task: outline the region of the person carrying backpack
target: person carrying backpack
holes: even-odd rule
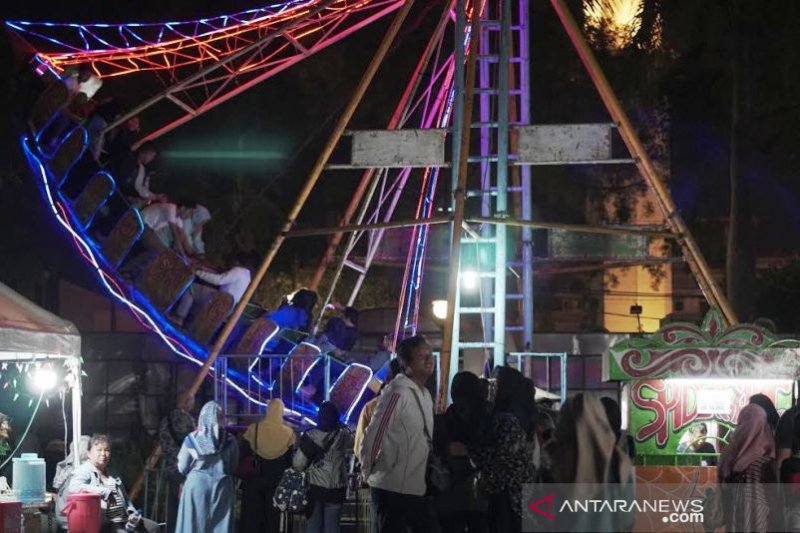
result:
[[[341,514],[346,493],[346,455],[353,445],[353,437],[349,430],[340,423],[340,414],[338,409],[333,403],[326,401],[320,407],[318,414],[317,427],[306,431],[300,438],[298,448],[293,459],[293,469],[306,473],[308,480],[308,495],[309,507],[306,511],[306,533],[338,533],[340,529]]]

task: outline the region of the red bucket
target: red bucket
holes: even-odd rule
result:
[[[8,501],[0,500],[0,533],[20,533],[22,530],[22,502],[10,500]]]
[[[101,525],[101,496],[98,494],[86,493],[71,494],[67,498],[67,502],[61,513],[67,516],[68,526],[69,533],[99,533]]]

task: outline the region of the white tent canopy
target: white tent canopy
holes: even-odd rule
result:
[[[32,362],[52,359],[67,360],[73,379],[67,382],[71,389],[72,403],[72,435],[81,435],[81,339],[77,328],[71,323],[43,309],[0,282],[0,360],[28,361]],[[78,439],[73,439],[75,466],[79,463]]]
[[[4,284],[0,282],[0,356],[11,354],[24,354],[30,357],[51,355],[70,356],[80,356],[81,348],[81,338],[77,329],[71,322],[66,321],[34,304]]]

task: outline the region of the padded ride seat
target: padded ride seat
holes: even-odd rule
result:
[[[199,310],[191,321],[187,329],[189,336],[199,343],[204,344],[208,344],[216,332],[229,314],[233,306],[233,298],[230,294],[220,291],[215,291],[214,295],[202,304]]]
[[[372,370],[367,366],[356,363],[351,363],[340,375],[331,388],[330,395],[330,401],[336,405],[340,412],[346,415],[345,421],[348,421],[349,416],[356,404],[361,398],[365,390],[369,385],[373,376]]]
[[[52,158],[47,164],[52,176],[59,187],[63,184],[70,170],[82,156],[87,144],[87,134],[85,129],[81,127],[76,127],[71,130],[61,141],[57,149]]]
[[[106,172],[101,171],[93,175],[81,193],[73,203],[73,210],[76,217],[84,229],[88,227],[96,214],[115,190],[115,183],[112,177]]]
[[[28,124],[31,131],[35,136],[39,136],[42,131],[47,127],[55,115],[59,112],[69,103],[70,97],[67,87],[60,81],[54,81],[43,91],[34,104],[30,114]]]
[[[262,317],[252,322],[243,335],[233,348],[232,353],[246,355],[260,355],[265,345],[278,334],[279,328],[275,322],[267,318]]]
[[[130,207],[120,218],[115,225],[102,245],[102,251],[104,256],[113,269],[117,269],[129,253],[133,246],[143,233],[144,229],[144,225],[138,211]]]
[[[148,299],[152,306],[162,314],[173,305],[194,280],[194,272],[173,250],[165,249],[149,262],[139,277],[136,281],[136,288]]]
[[[317,346],[309,343],[303,342],[295,347],[290,353],[281,366],[277,383],[278,391],[273,390],[274,393],[278,393],[284,400],[287,404],[296,402],[295,397],[306,380],[313,367],[322,362],[321,351]]]

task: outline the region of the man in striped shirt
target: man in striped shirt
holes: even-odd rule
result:
[[[439,531],[438,523],[430,501],[425,496],[427,487],[425,478],[433,426],[433,400],[425,385],[433,372],[434,362],[431,347],[423,336],[415,336],[402,341],[398,347],[397,354],[404,371],[388,385],[379,398],[374,415],[366,430],[359,454],[363,474],[372,490],[372,496],[377,504],[381,533],[408,531],[434,533]]]

